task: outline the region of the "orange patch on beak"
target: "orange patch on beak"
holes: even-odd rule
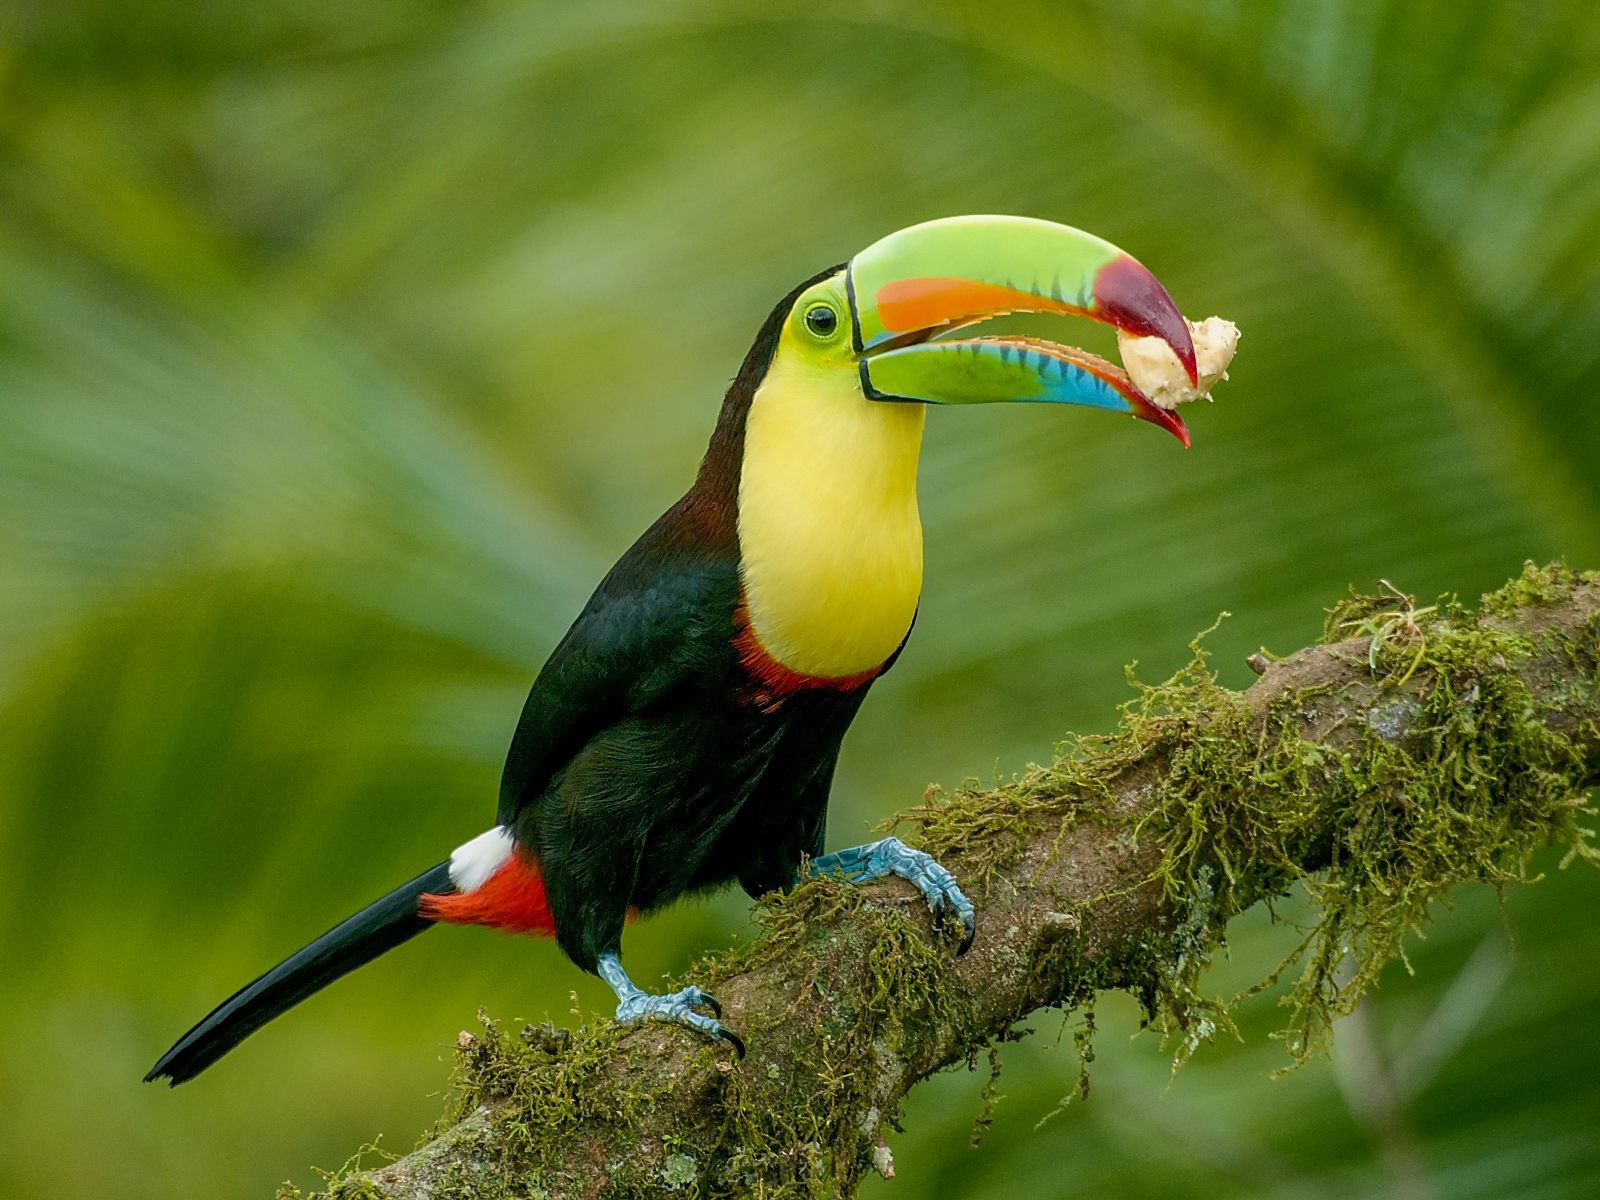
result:
[[[1088,315],[1082,307],[1030,291],[956,277],[927,276],[890,281],[879,289],[875,299],[879,319],[888,331],[898,333],[930,328],[969,318],[993,316],[1016,311],[1052,312],[1077,315]]]

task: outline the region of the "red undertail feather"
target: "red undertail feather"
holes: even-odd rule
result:
[[[510,932],[554,936],[555,928],[536,860],[519,846],[486,882],[471,892],[439,895],[425,894],[420,899],[418,912],[424,919],[449,923],[482,925]]]

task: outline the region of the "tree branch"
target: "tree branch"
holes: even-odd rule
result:
[[[1584,789],[1600,780],[1600,588],[1594,577],[1531,567],[1472,614],[1451,603],[1422,607],[1396,592],[1348,599],[1331,611],[1329,640],[1274,663],[1252,657],[1264,677],[1243,694],[1218,687],[1204,667],[1204,654],[1166,685],[1140,687],[1115,735],[1070,740],[1054,762],[996,790],[933,794],[913,814],[926,845],[952,869],[978,905],[978,936],[969,954],[954,958],[955,934],[933,929],[920,893],[898,879],[860,888],[818,879],[764,906],[765,938],[695,968],[750,1049],[744,1062],[680,1028],[596,1023],[572,1035],[546,1027],[463,1037],[454,1106],[434,1138],[392,1165],[332,1181],[329,1195],[375,1197],[602,1196],[687,1190],[699,1195],[852,1192],[866,1169],[893,1170],[880,1130],[915,1083],[1007,1037],[1013,1023],[1042,1006],[1081,1004],[1106,987],[1133,990],[1181,1059],[1228,1020],[1225,1007],[1198,992],[1199,977],[1230,916],[1301,883],[1311,893],[1320,921],[1304,948],[1286,1045],[1301,1061],[1323,1045],[1331,1019],[1349,1011],[1432,901],[1456,884],[1516,879],[1530,854],[1555,840],[1592,859],[1579,822]]]

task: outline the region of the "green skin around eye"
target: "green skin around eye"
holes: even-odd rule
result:
[[[836,331],[839,325],[837,314],[831,309],[825,306],[819,305],[810,309],[806,315],[806,322],[808,327],[814,335],[824,338],[831,337]]]

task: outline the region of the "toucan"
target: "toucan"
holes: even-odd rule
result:
[[[1136,260],[1099,237],[1059,223],[1012,216],[959,216],[911,225],[798,285],[768,315],[727,392],[694,483],[613,565],[534,680],[505,759],[495,825],[301,949],[222,1002],[161,1057],[145,1078],[188,1081],[264,1024],[333,981],[438,923],[464,923],[554,937],[576,966],[600,976],[617,992],[617,1020],[667,1019],[744,1050],[713,997],[693,985],[670,995],[651,995],[631,982],[618,956],[625,922],[684,896],[737,881],[752,897],[792,887],[807,873],[834,873],[859,882],[897,873],[921,888],[937,918],[960,921],[964,951],[975,934],[975,911],[947,868],[893,837],[824,855],[825,814],[841,741],[871,687],[900,656],[918,612],[924,559],[915,481],[927,405],[1016,401],[1070,403],[1143,418],[1190,442],[1181,417],[1150,402],[1122,369],[1085,351],[1030,336],[986,336],[962,328],[1008,312],[1087,315],[1134,336],[1162,338],[1193,383],[1197,366],[1189,326],[1161,283]]]

